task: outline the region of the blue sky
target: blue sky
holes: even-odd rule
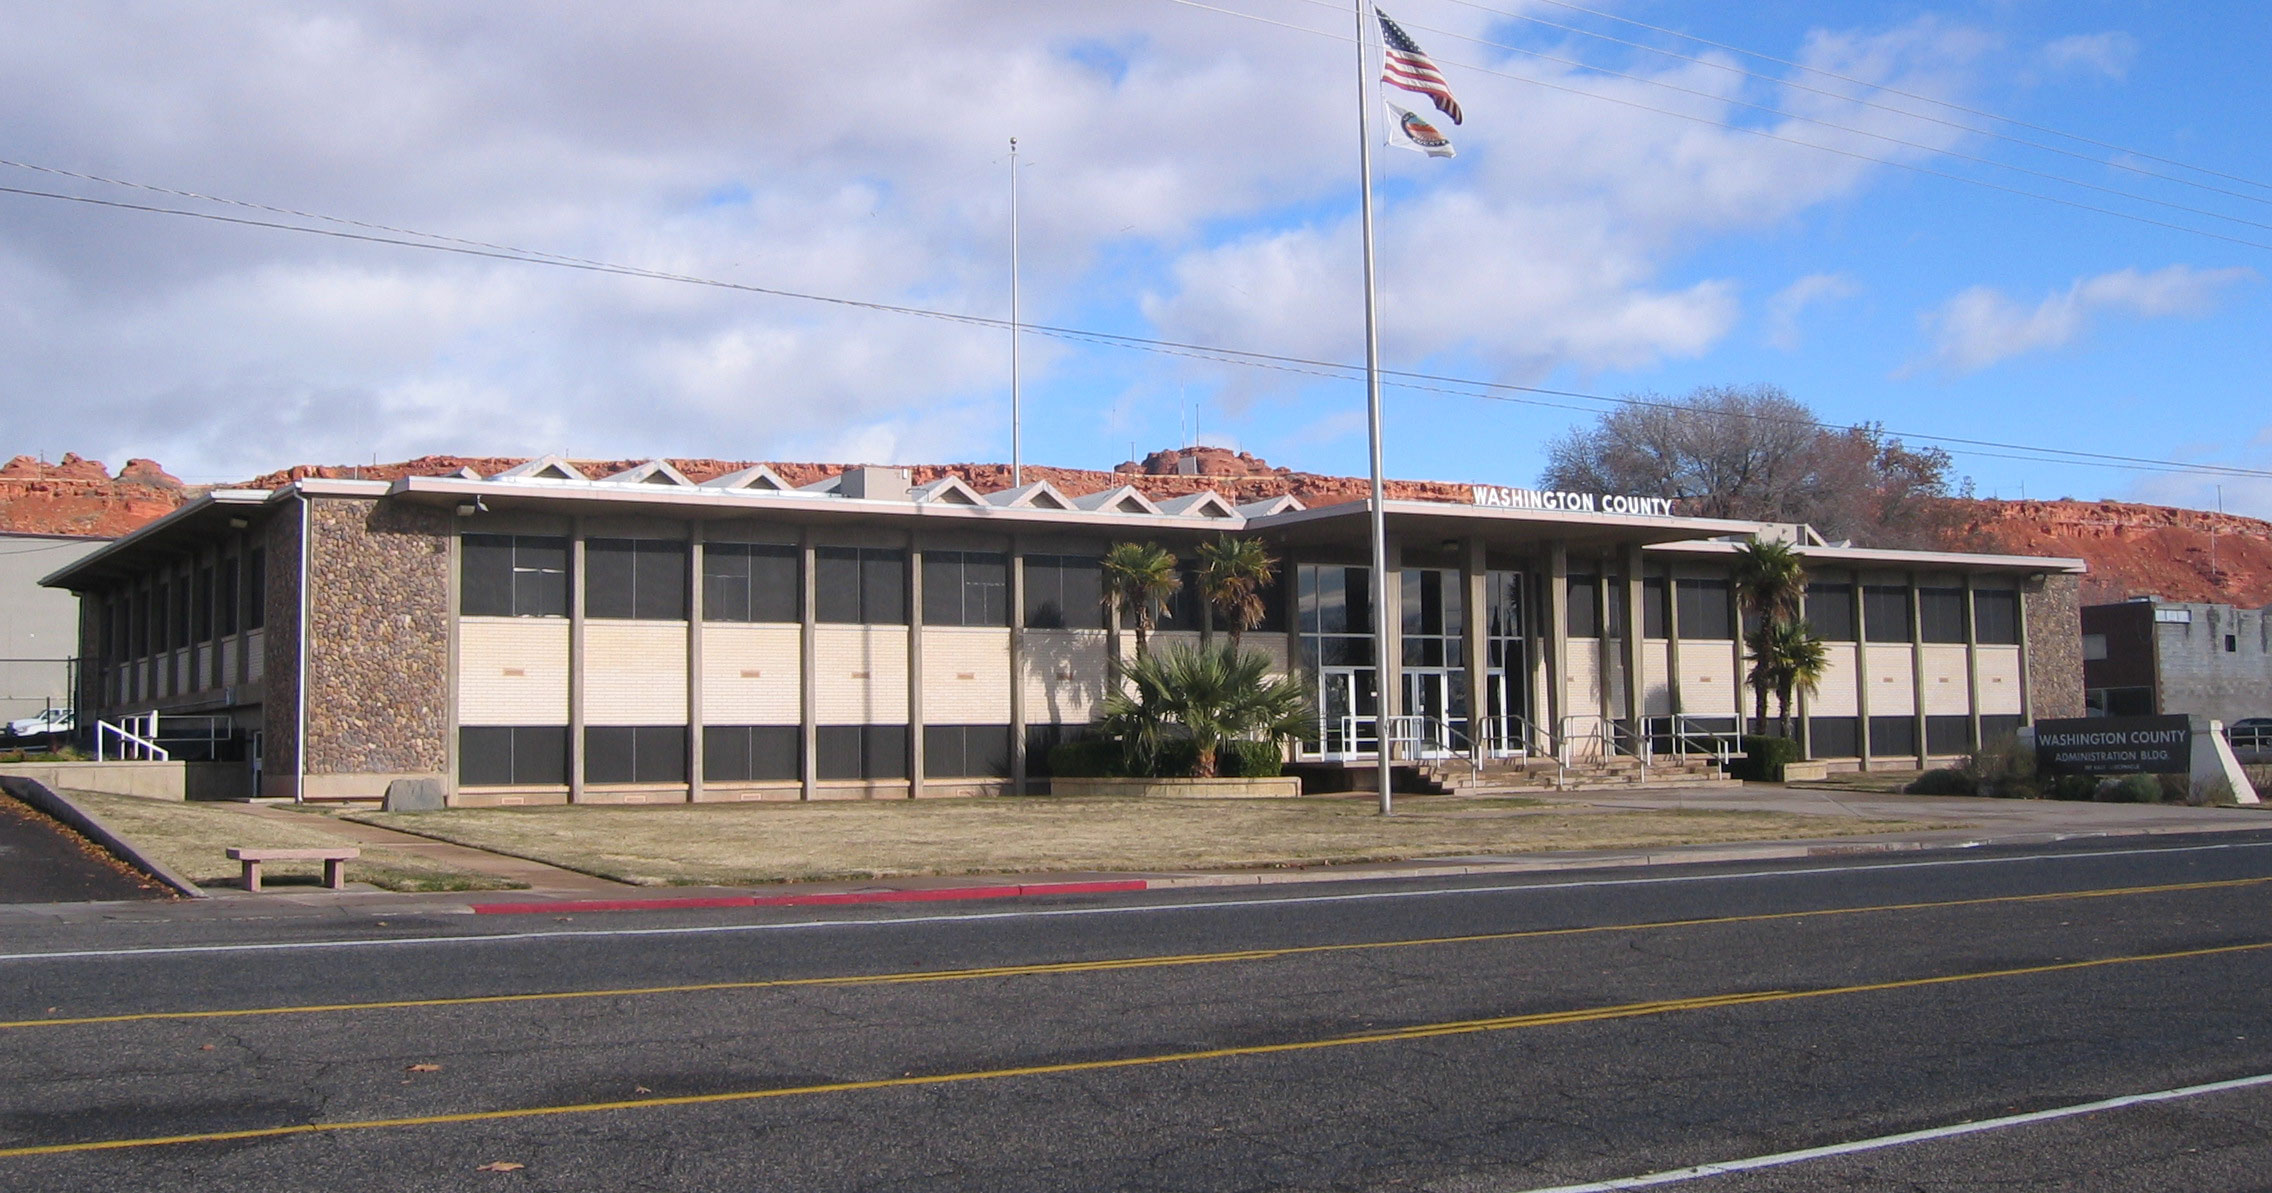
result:
[[[327,215],[772,288],[995,317],[1007,314],[1007,137],[1021,142],[1027,321],[1343,362],[1360,359],[1349,11],[1317,0],[1127,0],[1063,6],[888,0],[762,13],[731,5],[335,5],[253,0],[204,13],[99,4],[22,10],[0,55],[1,158]],[[2155,207],[2152,198],[2272,225],[2272,187],[2225,179],[1779,64],[1776,58],[2267,184],[2268,10],[2255,3],[1684,4],[1596,0],[1592,12],[1535,0],[1399,0],[1390,10],[1443,65],[1468,114],[1450,163],[1384,149],[1378,158],[1384,341],[1391,367],[1608,395],[1771,382],[1843,424],[2272,470],[2272,405],[2263,401],[2272,252],[1747,135],[1732,124],[2272,244],[2272,229]],[[234,479],[292,463],[463,453],[936,461],[1007,457],[1007,348],[999,330],[783,299],[18,197],[0,200],[0,405],[17,452],[155,456],[191,479]],[[1357,384],[1031,337],[1024,356],[1028,460],[1097,468],[1175,441],[1197,402],[1205,436],[1301,469],[1362,470],[1362,390]],[[1392,476],[1530,483],[1549,440],[1585,412],[1391,389],[1386,454]],[[1971,451],[1957,462],[1983,494],[2157,499],[2272,515],[2272,481],[2012,460]],[[224,214],[237,208],[0,166],[0,184]],[[1904,146],[1740,106],[1748,102],[1910,142]],[[1759,53],[1751,57],[1612,20],[1614,15]],[[2238,196],[2138,175],[2113,163],[2184,176]],[[1969,129],[2061,145],[2064,157]]]

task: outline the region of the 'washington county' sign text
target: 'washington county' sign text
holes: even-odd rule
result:
[[[1620,514],[1664,517],[1672,515],[1672,498],[1559,491],[1544,491],[1483,485],[1474,485],[1472,503],[1480,507],[1563,512]]]

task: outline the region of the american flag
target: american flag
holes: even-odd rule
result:
[[[1456,125],[1462,123],[1462,112],[1441,72],[1420,47],[1391,19],[1376,9],[1384,40],[1383,82],[1399,88],[1428,96],[1439,110]]]

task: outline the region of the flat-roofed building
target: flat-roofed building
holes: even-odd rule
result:
[[[1296,754],[1317,780],[1370,765],[1385,738],[1399,763],[1436,751],[1586,754],[1736,728],[1749,699],[1729,573],[1738,542],[1760,535],[1794,542],[1811,575],[1806,611],[1830,646],[1829,673],[1796,712],[1810,754],[1845,766],[1914,767],[2040,717],[2081,713],[2075,559],[1862,549],[1824,544],[1804,527],[1680,517],[1659,501],[1475,487],[1472,501],[1390,500],[1387,656],[1373,651],[1367,503],[1308,508],[1288,497],[1243,502],[1209,491],[1154,498],[1136,485],[1069,494],[1044,481],[986,493],[951,475],[913,486],[902,470],[857,466],[799,488],[762,465],[697,482],[665,460],[599,478],[548,457],[499,472],[374,481],[301,479],[272,490],[216,490],[46,579],[82,596],[83,707],[110,718],[155,711],[226,718],[246,767],[246,790],[309,799],[375,799],[396,779],[439,779],[456,805],[932,796],[1032,789],[1046,778],[1048,748],[1091,722],[1131,641],[1105,607],[1100,558],[1115,541],[1157,542],[1193,565],[1196,546],[1225,533],[1261,538],[1281,566],[1264,621],[1244,641],[1317,685],[1319,720]],[[1190,583],[1154,641],[1195,641],[1212,631]]]

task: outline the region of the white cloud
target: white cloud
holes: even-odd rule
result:
[[[1908,366],[1907,373],[1930,367],[1949,373],[1971,373],[2018,355],[2064,347],[2086,333],[2095,318],[2104,315],[2124,315],[2141,319],[2204,314],[2213,307],[2224,289],[2258,277],[2254,270],[2242,267],[2205,269],[2176,264],[2150,273],[2126,269],[2080,280],[2029,308],[1991,287],[1976,286],[1959,293],[1941,307],[1920,317],[1933,342],[1928,358]]]
[[[2095,73],[2115,81],[2124,81],[2140,50],[2138,39],[2126,32],[2109,31],[2100,33],[2067,35],[2049,42],[2040,51],[2041,62],[2054,71]]]
[[[1801,341],[1799,319],[1808,307],[1838,302],[1861,293],[1861,284],[1844,274],[1830,273],[1808,275],[1795,281],[1770,298],[1766,306],[1767,342],[1772,346],[1785,351],[1796,351]]]

